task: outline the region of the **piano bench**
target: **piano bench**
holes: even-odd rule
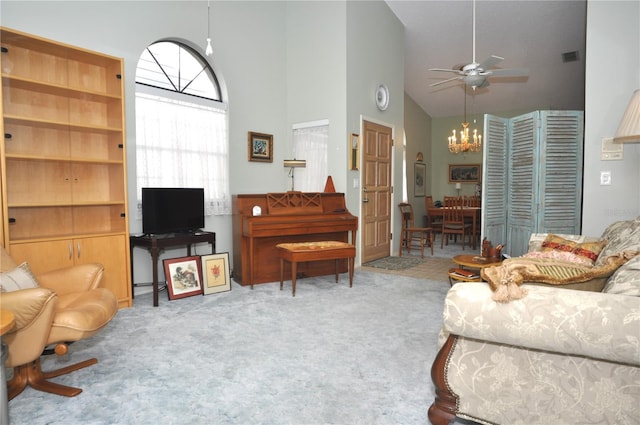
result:
[[[284,277],[284,260],[291,262],[292,296],[295,296],[296,286],[297,263],[302,262],[328,260],[336,260],[335,268],[336,284],[338,281],[338,260],[344,259],[348,259],[349,282],[349,286],[352,287],[353,280],[355,253],[355,246],[348,243],[335,241],[322,241],[318,242],[282,243],[276,246],[280,263],[280,290],[282,290]]]

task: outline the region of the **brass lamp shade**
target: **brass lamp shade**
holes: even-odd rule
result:
[[[614,142],[621,143],[640,143],[640,89],[637,90],[635,90],[627,107],[614,137]]]
[[[306,166],[306,160],[299,160],[294,159],[290,160],[284,160],[284,167],[287,168],[305,168]]]
[[[288,160],[284,160],[284,167],[286,168],[290,168],[289,175],[290,176],[292,181],[291,190],[294,191],[294,172],[295,168],[306,168],[306,160],[298,160],[294,158],[295,159]]]

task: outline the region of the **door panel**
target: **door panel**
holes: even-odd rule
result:
[[[511,138],[509,164],[508,206],[509,212],[507,219],[507,241],[493,241],[497,243],[507,243],[507,250],[511,256],[519,256],[527,252],[527,247],[530,234],[534,231],[537,218],[537,201],[536,203],[539,152],[538,141],[538,113],[534,112],[513,119],[511,123]]]
[[[483,172],[482,209],[482,237],[492,242],[494,246],[506,240],[507,193],[505,189],[505,183],[507,179],[507,155],[508,119],[490,115],[485,115],[485,136],[483,156],[484,168]]]
[[[538,229],[542,229],[546,232],[573,234],[581,234],[581,220],[583,145],[583,127],[582,114],[577,114],[573,111],[542,111],[541,146],[541,151],[545,153],[545,160],[541,161],[539,178],[540,204],[540,213],[538,217]]]
[[[539,111],[508,119],[487,115],[485,119],[486,140],[484,153],[483,214],[483,233],[493,244],[506,243],[505,253],[515,256],[526,254],[531,233],[559,233],[580,234],[581,228],[582,171],[584,143],[583,136],[584,113],[580,111]]]
[[[363,125],[363,174],[362,197],[363,203],[362,214],[362,263],[390,255],[391,245],[391,169],[392,147],[392,132],[391,128],[365,121]]]

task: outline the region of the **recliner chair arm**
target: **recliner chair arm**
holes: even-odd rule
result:
[[[0,309],[13,312],[15,319],[15,326],[3,336],[3,340],[7,345],[8,349],[7,368],[31,362],[39,357],[50,333],[57,304],[57,294],[49,289],[45,288],[33,288],[4,293],[0,298]]]
[[[96,288],[100,286],[104,272],[104,268],[101,264],[95,263],[89,263],[46,272],[37,276],[40,286],[51,289],[60,295],[65,295],[70,293],[88,291]]]

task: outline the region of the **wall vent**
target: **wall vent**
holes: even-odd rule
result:
[[[573,51],[569,52],[566,52],[562,54],[563,60],[563,62],[571,62],[578,61],[579,59],[579,52],[577,51]]]

